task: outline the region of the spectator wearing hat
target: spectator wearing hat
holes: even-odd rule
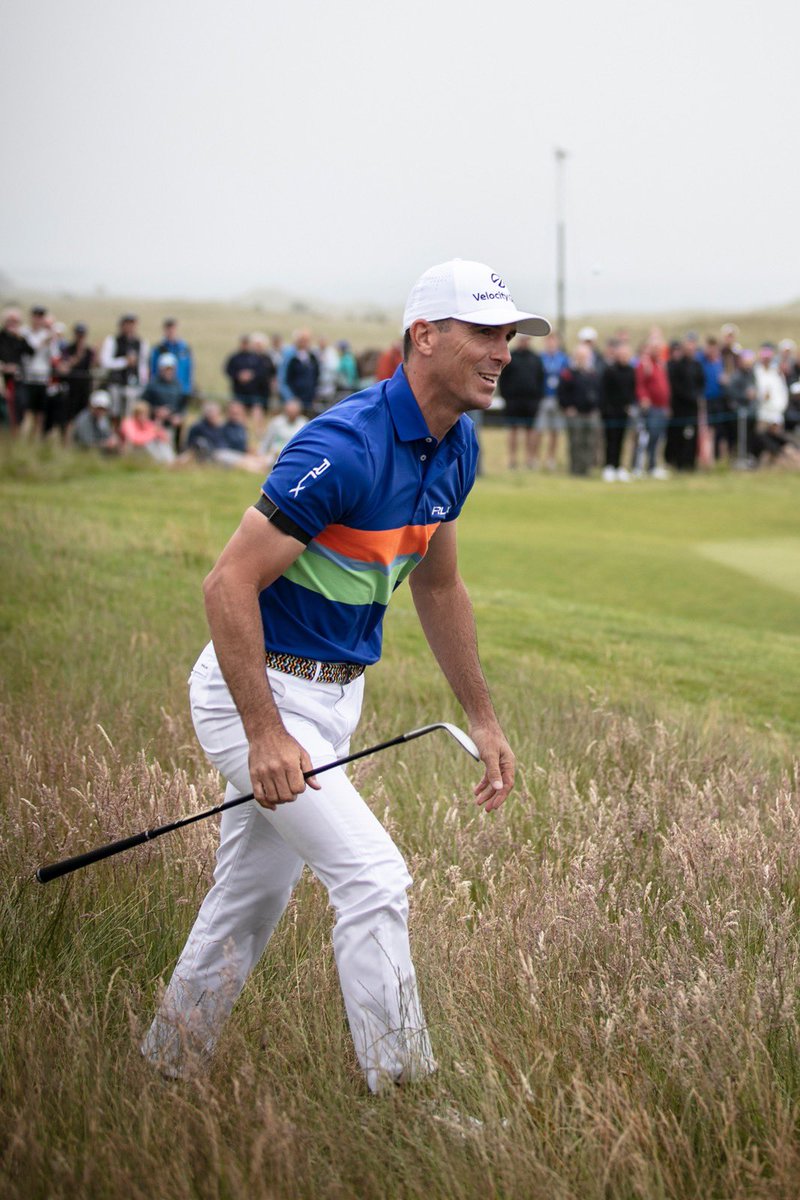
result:
[[[73,326],[73,340],[66,345],[57,366],[57,371],[63,382],[64,389],[63,402],[63,434],[66,438],[67,431],[80,412],[88,406],[92,388],[93,372],[97,362],[96,352],[88,340],[88,326],[80,321]]]
[[[498,382],[498,390],[505,403],[505,423],[508,429],[508,469],[517,469],[519,442],[523,441],[526,467],[533,469],[535,465],[534,453],[536,448],[534,426],[538,409],[544,390],[544,368],[541,357],[534,351],[530,336],[518,335],[511,351],[509,361],[501,371]]]
[[[73,425],[72,435],[75,445],[85,449],[98,449],[108,453],[116,452],[120,447],[120,443],[109,419],[109,413],[111,402],[108,393],[102,389],[91,394],[89,405],[79,413]]]
[[[599,426],[600,392],[600,375],[595,366],[591,346],[586,342],[582,342],[576,348],[571,366],[564,369],[559,380],[558,400],[566,416],[569,456],[569,469],[571,474],[577,476],[587,476],[595,463]]]
[[[171,431],[175,450],[178,450],[188,399],[177,377],[178,361],[172,353],[166,351],[156,360],[156,373],[149,380],[141,398],[148,404],[153,418]]]
[[[107,389],[111,404],[110,413],[112,420],[118,424],[119,420],[131,410],[133,405],[140,397],[148,378],[148,362],[149,356],[147,342],[138,334],[138,319],[135,314],[127,313],[120,317],[117,334],[108,335],[103,341],[100,353],[100,365],[107,374]]]
[[[53,319],[45,307],[37,305],[30,309],[30,323],[20,331],[27,347],[23,354],[22,365],[22,378],[24,386],[24,406],[33,415],[33,432],[41,437],[50,425],[55,399],[51,390],[55,361],[59,356],[58,338]]]
[[[591,352],[592,358],[592,364],[595,370],[599,372],[604,367],[604,359],[599,349],[598,345],[599,335],[597,330],[590,325],[586,325],[579,330],[577,337],[578,344],[588,346]]]
[[[179,385],[183,401],[182,412],[187,408],[194,391],[194,368],[192,351],[188,343],[178,336],[178,322],[176,317],[166,317],[162,325],[162,338],[153,348],[150,355],[149,372],[150,379],[157,374],[159,359],[166,354],[171,354],[175,360],[175,377]]]
[[[0,332],[0,376],[5,407],[5,417],[13,434],[17,432],[25,413],[25,396],[22,382],[22,366],[24,357],[30,353],[30,349],[21,332],[22,324],[21,313],[14,307],[4,310]]]

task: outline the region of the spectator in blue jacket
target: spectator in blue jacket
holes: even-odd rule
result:
[[[177,336],[177,318],[169,317],[163,321],[163,335],[161,341],[151,350],[149,375],[151,379],[157,375],[159,360],[162,355],[169,354],[175,357],[175,377],[180,387],[180,392],[183,399],[183,409],[187,407],[189,401],[193,394],[194,384],[192,351],[187,342]]]
[[[565,427],[564,416],[558,401],[558,391],[561,372],[569,367],[569,359],[562,346],[558,333],[552,333],[545,338],[541,359],[544,369],[544,394],[537,411],[531,456],[531,464],[535,467],[539,461],[542,453],[546,453],[546,464],[549,470],[555,470],[559,435]],[[547,445],[545,450],[545,435],[547,433]]]
[[[718,340],[714,337],[707,337],[703,352],[698,355],[704,374],[704,394],[707,420],[714,446],[715,458],[726,457],[733,451],[736,431],[734,415],[729,408],[725,385],[723,381],[724,365]]]

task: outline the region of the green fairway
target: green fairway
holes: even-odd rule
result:
[[[686,704],[695,706],[699,720],[709,707],[737,719],[795,734],[799,728],[797,591],[800,574],[795,508],[796,479],[783,475],[721,475],[609,488],[596,482],[495,473],[479,482],[460,522],[460,562],[475,605],[487,673],[521,671],[536,704],[539,672],[545,670],[548,687],[589,687],[617,701],[643,700],[661,712]],[[205,637],[199,583],[247,506],[257,495],[257,483],[247,477],[195,469],[170,473],[100,462],[89,473],[58,457],[50,473],[46,467],[4,484],[3,525],[5,567],[0,630],[7,698],[23,702],[37,690],[73,711],[91,706],[111,735],[122,736],[115,717],[132,706],[137,710],[136,738],[153,736],[146,712],[181,705],[184,678]],[[394,601],[387,624],[387,665],[421,653],[421,638],[405,587]],[[124,661],[124,672],[105,674],[101,686],[86,665]],[[498,456],[499,434],[489,435],[488,460]]]
[[[800,596],[800,537],[770,538],[759,537],[748,540],[735,540],[697,545],[697,552],[713,561],[729,567],[759,581],[788,591]]]
[[[350,1047],[331,951],[327,895],[307,873],[234,1012],[208,1078],[168,1087],[142,1063],[137,1046],[210,878],[217,832],[210,820],[44,887],[32,881],[35,866],[217,803],[221,784],[198,749],[187,710],[186,676],[207,636],[200,583],[259,487],[255,478],[198,466],[171,471],[44,450],[5,449],[2,467],[0,922],[0,1187],[12,1200],[92,1198],[247,1200],[531,1197],[535,1200],[793,1199],[800,1176],[800,832],[797,478],[777,473],[717,473],[627,486],[502,470],[503,434],[486,433],[486,468],[459,522],[460,563],[477,612],[482,659],[519,764],[517,789],[503,810],[488,819],[470,803],[475,766],[435,735],[356,764],[351,776],[405,853],[412,876],[412,934],[421,990],[441,1071],[430,1084],[377,1101],[366,1096]],[[384,660],[371,670],[356,749],[433,720],[465,721],[425,647],[407,587],[400,588],[387,615]],[[465,1132],[430,1114],[449,1103],[484,1122]]]

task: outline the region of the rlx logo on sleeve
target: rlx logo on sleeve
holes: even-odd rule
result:
[[[434,517],[444,518],[450,511],[450,506],[436,505],[432,507],[431,514]]]
[[[315,479],[322,475],[331,465],[328,459],[324,458],[320,464],[314,467],[301,478],[297,485],[291,488],[289,494],[296,498],[300,491],[304,490],[308,481]]]

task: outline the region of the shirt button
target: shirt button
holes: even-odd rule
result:
[[[425,439],[427,443],[431,443],[433,438],[429,437]]]
[[[420,457],[420,461],[424,462],[425,461],[427,456],[424,454],[423,453]]]

